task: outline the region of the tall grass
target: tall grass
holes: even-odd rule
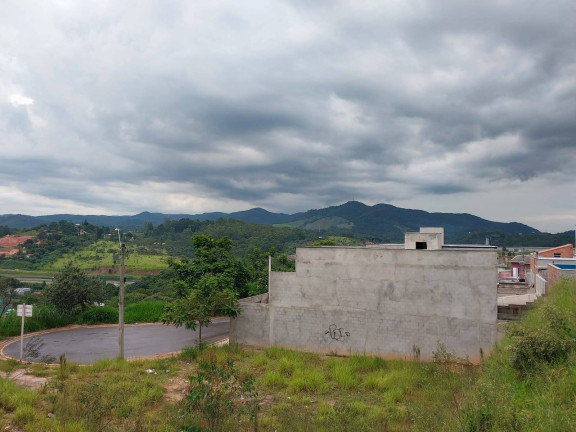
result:
[[[126,323],[144,323],[159,322],[167,303],[158,301],[146,301],[148,302],[143,302],[131,304],[125,307],[124,316]]]
[[[34,306],[33,316],[25,319],[25,332],[33,332],[51,328],[61,327],[69,325],[76,322],[77,316],[73,314],[64,313],[57,310],[54,306],[41,304]],[[20,334],[21,324],[21,317],[17,317],[14,311],[0,318],[0,338],[14,336]]]
[[[434,383],[434,396],[422,391],[422,396],[414,406],[415,430],[441,429],[448,431],[565,431],[576,430],[576,309],[576,281],[564,280],[551,289],[547,297],[539,300],[535,308],[527,313],[522,321],[507,326],[506,335],[494,352],[483,364],[481,370],[456,377],[447,373],[442,376],[434,376],[429,381]],[[451,380],[452,391],[447,393],[441,391]]]

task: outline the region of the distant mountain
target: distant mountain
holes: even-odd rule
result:
[[[434,213],[418,210],[400,208],[387,204],[378,204],[371,207],[356,201],[351,201],[341,205],[294,214],[273,213],[261,208],[229,213],[215,212],[195,215],[179,214],[168,214],[144,212],[131,216],[82,215],[59,214],[35,217],[23,215],[0,215],[0,225],[6,225],[12,228],[23,229],[65,220],[75,223],[81,223],[85,220],[94,225],[136,230],[141,230],[145,222],[150,222],[156,226],[167,220],[176,220],[187,218],[201,220],[215,220],[221,218],[230,218],[252,223],[300,228],[310,230],[337,233],[355,233],[366,236],[372,236],[389,241],[402,240],[405,231],[416,231],[423,226],[433,226],[444,227],[447,242],[471,232],[491,232],[516,235],[520,234],[539,233],[535,228],[516,222],[504,223],[490,221],[470,214]]]
[[[39,217],[17,214],[6,214],[4,215],[0,215],[0,226],[7,226],[11,228],[20,229],[24,229],[33,227],[49,222]]]
[[[187,214],[169,214],[144,212],[131,216],[83,215],[59,214],[38,216],[16,215],[10,214],[4,215],[0,215],[0,226],[4,225],[11,228],[22,229],[31,228],[44,224],[48,224],[65,220],[74,223],[82,223],[85,221],[97,226],[117,227],[127,229],[138,230],[142,228],[145,222],[150,222],[155,226],[163,223],[166,219],[173,220],[178,220],[186,218],[201,220],[216,220],[220,218],[228,218],[237,219],[245,222],[269,225],[283,223],[292,219],[295,215],[291,215],[280,213],[273,213],[261,208],[255,208],[249,210],[230,213],[216,212],[193,215]]]
[[[447,240],[458,234],[474,231],[493,232],[517,234],[539,233],[538,229],[519,223],[513,222],[509,223],[493,222],[470,214],[438,213],[430,213],[425,211],[401,208],[386,204],[378,204],[371,207],[359,202],[351,201],[344,204],[317,210],[310,210],[282,225],[313,230],[347,230],[366,235],[374,235],[392,240],[401,240],[406,231],[417,231],[421,226],[438,227],[444,227]]]

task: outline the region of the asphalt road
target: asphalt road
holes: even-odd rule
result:
[[[84,364],[91,364],[98,360],[106,358],[115,359],[118,354],[118,326],[82,328],[67,329],[32,337],[24,337],[24,348],[33,338],[42,341],[39,356],[32,357],[24,355],[24,361],[39,361],[39,357],[50,356],[57,360],[61,354],[65,353],[68,361]],[[186,347],[193,346],[197,343],[198,332],[161,324],[143,324],[139,325],[126,325],[124,335],[124,348],[125,358],[147,356],[176,352]],[[209,326],[202,329],[202,340],[209,343],[229,337],[229,318],[216,318]],[[20,354],[20,339],[4,347],[2,351],[4,355],[18,359]]]

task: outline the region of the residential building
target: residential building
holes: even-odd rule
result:
[[[404,245],[371,245],[367,247],[309,247],[296,249],[296,272],[271,272],[269,293],[241,301],[242,313],[231,322],[230,341],[260,347],[275,345],[319,353],[366,354],[392,358],[410,359],[417,353],[423,359],[431,359],[440,346],[472,361],[478,361],[482,354],[490,352],[496,339],[497,305],[497,288],[496,247],[480,245],[445,245],[443,228],[423,228],[417,233],[406,233]]]

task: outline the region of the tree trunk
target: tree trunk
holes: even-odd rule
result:
[[[201,345],[202,341],[202,324],[199,324],[199,332],[198,345]]]

